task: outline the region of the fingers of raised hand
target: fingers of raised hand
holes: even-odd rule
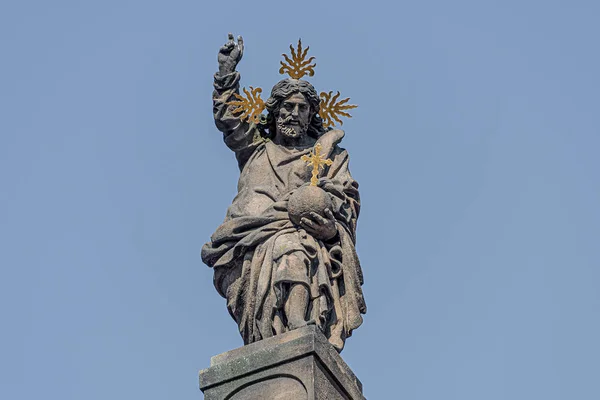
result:
[[[236,45],[232,42],[228,42],[220,48],[220,52],[225,54],[229,54],[233,49],[235,46]]]
[[[237,44],[240,50],[240,52],[243,52],[244,48],[244,46],[243,37],[240,35],[237,40]]]
[[[223,53],[229,53],[235,46],[234,37],[232,33],[229,33],[228,36],[228,42],[223,45],[220,49],[220,52]]]

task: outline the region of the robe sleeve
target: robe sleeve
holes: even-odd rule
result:
[[[334,160],[333,164],[327,169],[326,178],[321,180],[320,184],[323,189],[333,195],[334,211],[336,218],[346,229],[355,244],[356,240],[356,232],[357,222],[360,211],[360,197],[358,187],[358,182],[351,176],[349,168],[349,156],[346,150],[336,146],[331,156]]]
[[[234,94],[239,94],[239,87],[240,75],[238,71],[222,76],[218,73],[214,74],[213,111],[216,126],[223,134],[224,142],[231,150],[235,152],[238,163],[241,170],[252,153],[256,146],[255,139],[260,137],[255,124],[242,121],[231,112],[237,107],[225,103],[235,99]]]

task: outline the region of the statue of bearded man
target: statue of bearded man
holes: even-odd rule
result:
[[[363,276],[355,249],[356,225],[360,207],[358,185],[348,170],[348,152],[339,146],[344,134],[342,130],[325,130],[319,114],[320,99],[313,86],[304,80],[284,79],[275,85],[266,104],[268,115],[268,129],[260,129],[256,124],[242,121],[233,111],[236,107],[228,104],[239,91],[240,74],[235,69],[243,55],[243,40],[239,36],[237,44],[230,33],[229,40],[218,52],[219,72],[214,75],[213,109],[216,126],[223,133],[225,144],[235,153],[240,170],[238,192],[227,212],[225,219],[202,250],[202,260],[214,270],[214,284],[219,294],[227,299],[227,308],[237,324],[245,345],[310,324],[316,324],[338,351],[342,350],[346,338],[361,325],[366,308],[362,292]],[[288,212],[289,199],[300,188],[308,186],[311,178],[311,169],[301,157],[308,154],[317,144],[321,144],[321,154],[333,162],[322,170],[317,184],[331,200],[330,205],[323,213],[313,212],[293,223]]]

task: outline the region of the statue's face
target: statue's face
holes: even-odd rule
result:
[[[290,142],[295,142],[303,139],[306,135],[312,115],[311,114],[310,106],[303,94],[297,93],[291,95],[282,102],[276,122],[277,135],[279,135],[282,140]]]

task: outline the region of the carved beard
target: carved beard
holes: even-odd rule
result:
[[[292,120],[292,116],[288,116],[287,118],[278,117],[276,122],[277,132],[289,138],[298,138],[303,137],[306,133],[308,129],[308,124],[304,123],[302,120],[298,120],[298,125],[289,125]]]

